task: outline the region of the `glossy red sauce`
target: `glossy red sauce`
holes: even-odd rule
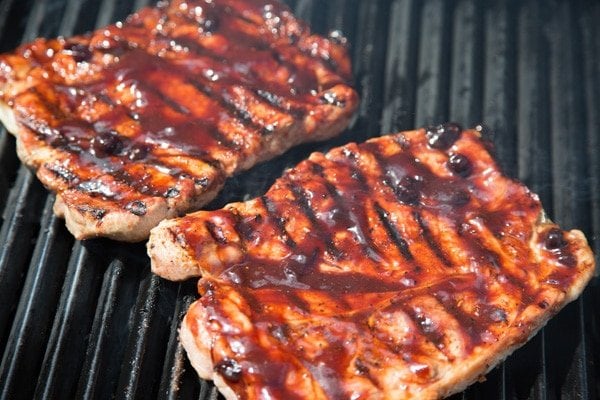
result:
[[[244,343],[237,351],[215,345],[213,356],[220,360],[221,351],[232,353],[218,368],[244,399],[253,390],[264,390],[278,398],[300,398],[285,383],[291,371],[307,370],[330,398],[348,398],[347,378],[353,374],[365,377],[377,386],[378,371],[393,357],[410,366],[416,382],[430,381],[433,367],[423,362],[437,352],[450,361],[466,356],[476,347],[492,343],[525,307],[536,302],[542,288],[531,286],[526,277],[531,272],[540,280],[551,277],[553,288],[568,287],[576,273],[562,231],[552,227],[542,231],[538,246],[545,247],[554,271],[534,262],[530,242],[541,210],[540,201],[521,184],[503,176],[474,131],[455,133],[455,124],[437,127],[434,141],[421,130],[335,150],[326,158],[316,154],[285,174],[254,206],[255,214],[226,209],[181,220],[179,232],[199,255],[207,241],[204,232],[195,228],[204,221],[210,221],[209,230],[219,246],[231,246],[231,227],[243,257],[209,268],[200,284],[201,302],[220,328],[210,332],[228,343]],[[401,313],[411,321],[413,339],[401,343],[369,322],[376,313]],[[222,307],[234,291],[243,301],[240,311],[252,321],[253,335],[236,332],[229,309]],[[305,338],[322,337],[324,349],[315,355],[302,349]],[[283,258],[258,252],[264,242],[286,246]],[[307,221],[309,231],[303,235],[286,228],[292,219]],[[515,299],[516,308],[500,302],[499,294]],[[462,337],[458,355],[450,331]],[[439,317],[423,300],[428,298],[445,317]],[[271,348],[258,339],[259,332],[272,339]]]

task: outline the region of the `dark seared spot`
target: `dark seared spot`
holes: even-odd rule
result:
[[[296,247],[296,243],[294,241],[289,235],[285,227],[286,222],[285,218],[283,218],[277,215],[277,209],[274,202],[267,196],[261,196],[260,198],[269,216],[272,220],[277,228],[281,237],[289,247]]]
[[[445,150],[451,147],[456,141],[460,136],[462,130],[461,126],[455,123],[447,123],[443,124],[426,128],[426,133],[428,141],[429,146],[433,148],[441,150]]]
[[[45,141],[50,145],[57,148],[66,147],[68,144],[68,140],[64,133],[56,130],[49,130],[47,134],[45,136]]]
[[[123,147],[123,143],[121,139],[116,132],[112,131],[107,132],[103,132],[98,134],[92,139],[90,143],[90,147],[91,153],[97,157],[101,158],[116,155],[122,151]]]
[[[217,243],[222,244],[226,244],[228,241],[221,227],[213,222],[207,221],[206,220],[205,225],[206,227],[211,236]]]
[[[567,267],[575,267],[577,263],[577,261],[575,257],[571,254],[561,254],[558,258],[558,262]]]
[[[53,164],[51,165],[46,166],[47,169],[54,173],[55,176],[59,177],[67,182],[73,182],[77,180],[78,179],[77,175],[76,175],[68,169],[60,165]]]
[[[147,208],[145,202],[138,200],[134,200],[136,201],[129,202],[126,206],[125,208],[133,214],[138,216],[142,216],[146,214],[147,210]]]
[[[439,349],[443,349],[444,345],[443,341],[444,337],[443,333],[439,331],[437,326],[431,318],[430,318],[421,311],[417,309],[418,310],[410,310],[408,313],[417,324],[417,325],[426,338],[432,343]]]
[[[236,118],[242,123],[264,135],[272,134],[272,129],[270,130],[262,126],[254,121],[250,112],[243,105],[239,104],[225,91],[216,91],[204,84],[193,79],[187,79],[186,82],[195,87],[197,90],[219,102],[221,106],[225,108],[228,112]]]
[[[90,60],[92,56],[92,52],[90,50],[88,46],[80,43],[70,42],[65,45],[64,48],[73,58],[77,63],[86,62]]]
[[[127,156],[129,160],[134,161],[145,159],[149,152],[149,149],[147,145],[136,143],[131,146],[127,152]]]
[[[469,203],[470,201],[470,194],[466,191],[462,190],[458,190],[453,192],[452,192],[448,202],[449,204],[460,207],[465,205]]]
[[[164,197],[169,198],[173,198],[179,196],[180,192],[179,189],[172,187],[171,187],[164,193]]]
[[[261,89],[257,89],[255,92],[258,96],[267,101],[269,104],[279,108],[283,108],[283,99],[279,96],[273,93],[266,90]]]
[[[322,176],[322,174],[324,170],[323,166],[317,163],[311,162],[310,161],[310,165],[312,172],[318,175]]]
[[[374,206],[380,220],[384,226],[389,236],[400,252],[406,260],[412,260],[413,256],[410,250],[408,243],[403,239],[398,231],[389,218],[389,213],[381,207],[378,203],[374,203]]]
[[[429,190],[428,197],[435,202],[435,204],[443,207],[446,206],[455,206],[460,207],[465,205],[469,203],[471,197],[468,191],[458,187],[444,187],[443,189],[437,190]]]
[[[301,107],[295,106],[290,105],[292,104],[287,103],[285,98],[271,92],[267,90],[260,89],[253,90],[257,96],[265,101],[270,105],[296,118],[302,118],[306,114],[306,110]],[[292,87],[291,90],[295,90]]]
[[[352,179],[355,180],[361,184],[363,189],[367,189],[367,182],[365,177],[359,170],[355,169],[353,169],[350,176],[351,176]]]
[[[385,182],[393,189],[395,194],[399,201],[405,204],[410,205],[415,205],[419,202],[421,194],[420,192],[421,186],[421,181],[415,178],[409,176],[405,176],[398,182],[397,186],[393,184],[392,179],[386,178]]]
[[[105,216],[107,211],[106,210],[86,205],[82,205],[82,206],[77,207],[80,212],[85,213],[92,215],[95,219],[100,220]]]
[[[563,234],[561,230],[557,228],[551,228],[548,232],[544,241],[544,245],[547,249],[552,250],[559,249],[563,247],[567,244],[564,239]]]
[[[330,234],[321,231],[320,224],[315,215],[314,211],[311,206],[307,196],[302,187],[297,185],[293,182],[289,182],[289,188],[294,195],[296,204],[300,207],[300,211],[306,216],[317,231],[319,231],[325,245],[325,249],[326,253],[336,260],[339,260],[345,258],[347,254],[343,251],[337,248]]]
[[[194,181],[195,184],[205,188],[206,187],[209,185],[209,179],[205,177],[201,177],[203,178],[195,178]]]
[[[361,359],[357,357],[354,364],[357,372],[361,375],[367,374],[369,372],[369,368],[368,367]]]
[[[468,158],[461,154],[454,154],[450,156],[447,164],[449,169],[454,173],[460,176],[465,177],[469,176],[472,172],[472,165]]]
[[[434,239],[429,228],[427,221],[424,219],[422,217],[418,211],[413,211],[412,213],[413,217],[419,226],[422,232],[422,234],[431,249],[435,254],[446,266],[451,267],[452,265],[446,257],[439,245]]]
[[[216,364],[214,370],[220,374],[227,380],[231,382],[237,382],[241,379],[242,375],[242,368],[240,364],[236,361],[230,358],[226,358]]]
[[[250,223],[245,219],[241,217],[237,216],[235,225],[235,229],[243,241],[250,241],[254,235],[258,233]]]
[[[269,327],[269,330],[272,336],[282,343],[288,342],[289,330],[286,324],[277,324],[277,325],[273,325]]]
[[[206,17],[201,19],[199,23],[199,27],[202,31],[203,33],[207,34],[211,34],[217,31],[219,27],[219,20],[216,15],[210,14],[210,13],[206,15]]]
[[[542,301],[538,303],[538,306],[543,309],[546,309],[549,305],[547,301],[546,300],[542,300]]]

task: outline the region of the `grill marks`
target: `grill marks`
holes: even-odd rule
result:
[[[227,56],[233,56],[234,61],[236,51],[249,52],[262,52],[265,60],[272,59],[278,68],[284,68],[290,77],[302,76],[305,72],[292,62],[289,58],[298,58],[299,52],[294,45],[286,44],[286,39],[278,39],[281,43],[275,47],[260,37],[250,35],[240,30],[229,30],[222,35],[233,34],[230,45],[234,47],[233,51],[223,54],[218,54],[194,38],[187,36],[172,36],[162,33],[172,49],[178,48],[193,52],[197,56],[208,61],[212,67],[213,75],[203,77],[204,82],[190,81],[200,91],[218,100],[222,107],[229,112],[231,116],[237,118],[249,127],[264,134],[272,133],[268,126],[264,126],[254,121],[250,112],[234,101],[223,90],[223,81],[225,85],[238,83],[246,79],[233,69],[222,70],[224,65],[233,61]],[[296,118],[301,118],[306,114],[308,106],[315,104],[315,98],[307,95],[298,93],[298,89],[309,83],[304,81],[295,85],[290,81],[285,85],[275,82],[265,74],[256,73],[251,76],[259,82],[259,87],[251,88],[246,95],[285,114],[289,114]],[[242,15],[232,12],[230,8],[225,8],[220,11],[226,14],[231,18],[250,23],[257,27],[261,26],[254,21],[246,18]],[[197,22],[187,15],[178,14],[179,20],[190,25]],[[164,24],[177,23],[177,19],[171,21],[171,16],[167,16]],[[248,44],[243,47],[236,47],[236,41]],[[175,63],[177,55],[183,50],[174,50]],[[314,56],[313,59],[321,60],[320,57]],[[330,70],[331,73],[336,74],[336,70]],[[315,81],[311,84],[317,89]]]
[[[428,225],[426,221],[418,211],[413,211],[412,213],[413,217],[419,226],[421,230],[423,236],[431,249],[438,258],[442,261],[445,266],[451,267],[451,264],[434,238],[431,233]]]
[[[296,247],[296,243],[290,236],[286,230],[285,223],[285,219],[280,216],[276,204],[267,196],[261,196],[260,199],[267,212],[267,215],[270,220],[273,221],[278,230],[280,234],[284,239],[285,244],[292,249]]]
[[[310,372],[307,382],[335,397],[349,397],[358,379],[366,388],[362,394],[368,397],[379,390],[390,390],[389,377],[394,376],[393,389],[402,384],[416,388],[410,395],[448,375],[453,367],[492,350],[501,341],[506,347],[529,336],[528,325],[541,323],[527,311],[530,305],[549,308],[540,298],[549,287],[537,273],[531,241],[540,207],[531,207],[527,199],[538,202],[525,187],[498,174],[487,175],[497,169],[475,131],[462,132],[450,149],[433,149],[428,143],[424,130],[373,140],[362,145],[350,144],[323,154],[317,153],[284,174],[262,198],[229,205],[223,210],[236,218],[226,218],[243,242],[239,246],[241,257],[205,273],[208,280],[212,271],[220,279],[214,291],[229,291],[247,301],[240,316],[229,311],[228,303],[203,296],[185,319],[194,320],[195,309],[208,313],[206,321],[250,321],[244,333],[232,333],[232,329],[213,329],[214,340],[206,344],[217,357],[213,362],[219,363],[223,354],[244,366],[239,383],[258,392],[274,390],[284,398],[299,386],[286,387],[287,378]],[[449,156],[457,150],[474,161],[470,176],[454,175],[446,169]],[[216,253],[237,243],[223,243],[213,227],[205,238],[183,237],[186,247],[194,248],[199,243],[217,246]],[[195,214],[178,222],[185,232],[192,231],[197,221],[223,215],[221,211]],[[408,196],[397,187],[408,176],[418,182],[418,196]],[[469,201],[459,205],[452,203],[452,190],[469,192]],[[514,216],[510,234],[499,235],[498,222]],[[277,369],[277,379],[270,379],[265,366],[276,364],[285,358],[285,368]],[[515,206],[498,208],[497,187],[511,194],[502,200]],[[251,343],[252,351],[237,352],[238,343]],[[334,390],[328,386],[331,375],[337,377]],[[274,337],[274,341],[254,340]],[[230,275],[220,274],[224,267]]]
[[[297,183],[290,180],[287,180],[288,187],[294,196],[294,202],[299,208],[301,213],[305,215],[311,223],[312,225],[311,229],[319,235],[325,245],[326,253],[332,257],[335,262],[341,260],[346,256],[342,249],[338,249],[328,228],[318,220],[312,207],[309,199],[309,195],[305,192],[304,188]]]
[[[374,205],[378,216],[385,228],[387,233],[392,240],[394,244],[398,249],[401,255],[408,261],[412,261],[414,258],[411,252],[408,244],[406,240],[402,238],[399,232],[393,223],[389,218],[389,213],[386,211],[376,202]]]

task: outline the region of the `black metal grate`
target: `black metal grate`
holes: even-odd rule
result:
[[[597,255],[600,248],[600,1],[555,1],[400,0],[384,1],[348,0],[289,0],[290,6],[318,32],[341,29],[348,37],[354,62],[355,80],[363,100],[354,126],[340,137],[323,144],[301,146],[232,180],[210,208],[262,194],[284,168],[294,165],[312,151],[384,133],[453,119],[467,126],[483,121],[494,130],[498,156],[507,173],[520,178],[540,195],[550,216],[566,228],[580,227],[590,239]],[[0,399],[27,398],[114,398],[217,399],[213,385],[198,380],[177,341],[178,322],[195,295],[195,282],[176,284],[151,276],[143,245],[129,245],[103,240],[75,242],[52,212],[52,199],[31,174],[17,162],[14,139],[3,130],[0,134],[0,206],[3,210],[0,231]],[[567,307],[538,335],[480,382],[453,399],[597,399],[600,394],[600,283],[596,277],[580,299]],[[0,51],[7,51],[37,36],[71,35],[115,21],[149,2],[111,0],[0,0]]]

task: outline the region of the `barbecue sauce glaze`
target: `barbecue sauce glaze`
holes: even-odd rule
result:
[[[325,90],[350,79],[350,69],[339,34],[330,40],[310,34],[305,25],[295,19],[285,6],[276,1],[247,0],[215,1],[161,1],[156,8],[144,8],[124,21],[82,36],[51,40],[39,39],[18,49],[16,54],[33,67],[29,73],[42,76],[44,83],[31,88],[17,100],[4,93],[5,100],[16,109],[20,122],[51,146],[74,154],[77,164],[90,169],[89,179],[65,180],[70,187],[91,194],[120,200],[137,213],[143,214],[143,207],[131,208],[126,194],[104,182],[94,181],[93,170],[100,168],[144,195],[168,197],[177,196],[172,180],[151,179],[150,172],[138,172],[129,165],[157,165],[175,178],[188,178],[191,173],[160,164],[165,151],[199,158],[213,167],[215,176],[201,177],[203,186],[218,184],[258,149],[250,146],[262,137],[271,135],[276,128],[287,123],[283,116],[303,117],[317,105],[335,104],[338,100]],[[34,95],[35,105],[25,97]]]
[[[263,197],[254,201],[248,210],[235,206],[183,218],[175,235],[199,256],[207,246],[217,246],[212,252],[222,259],[202,266],[204,278],[199,282],[200,302],[208,316],[207,326],[196,326],[194,306],[187,317],[196,333],[203,328],[216,338],[211,352],[215,368],[243,399],[267,393],[274,398],[300,398],[306,395],[299,374],[311,374],[328,398],[349,398],[355,395],[348,382],[367,379],[375,389],[382,378],[379,370],[393,361],[411,371],[403,379],[414,382],[435,382],[439,377],[434,361],[436,357],[458,363],[477,347],[493,344],[527,306],[549,308],[544,292],[550,287],[559,291],[568,287],[577,273],[574,258],[561,230],[549,223],[540,225],[541,206],[538,198],[523,185],[502,175],[477,131],[463,131],[456,123],[380,138],[360,145],[350,144],[324,155],[318,153],[285,173]],[[241,313],[251,326],[249,334],[235,318]],[[234,247],[236,256],[228,257]]]

